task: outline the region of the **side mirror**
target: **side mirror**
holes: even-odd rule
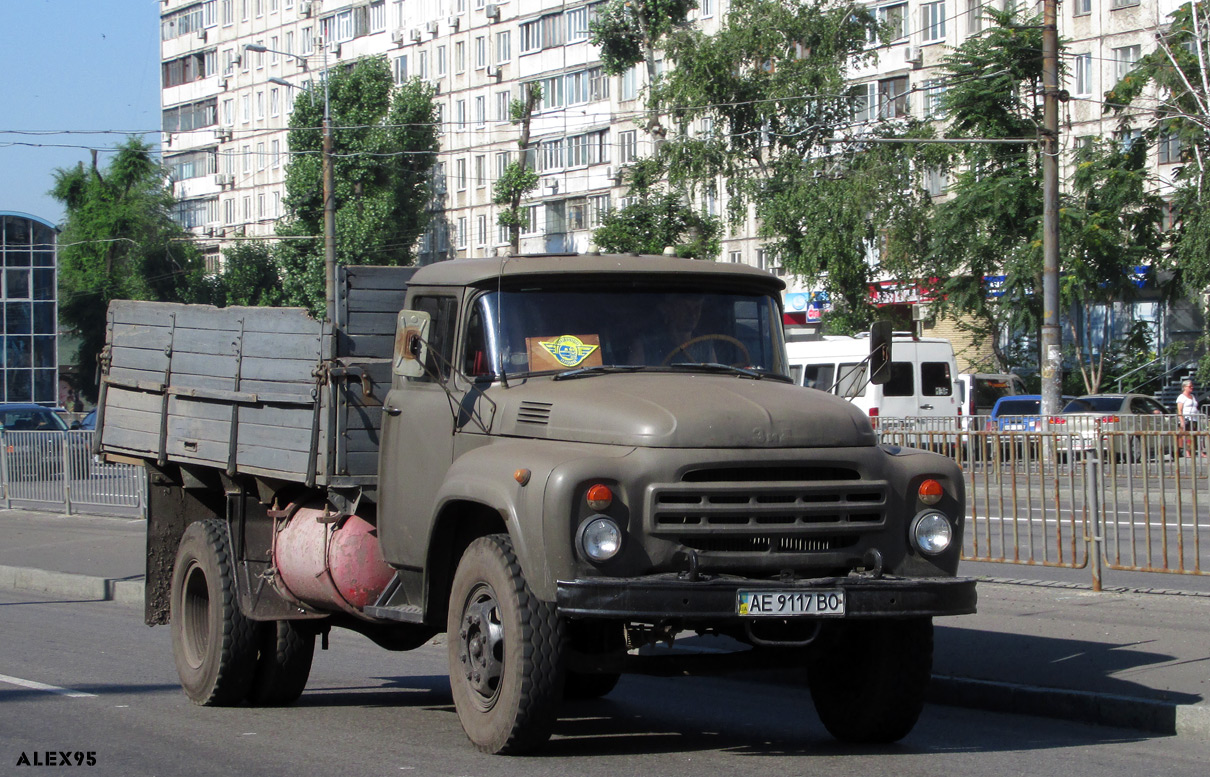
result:
[[[890,365],[892,357],[892,347],[893,333],[891,321],[880,321],[873,324],[870,331],[869,382],[875,384],[886,384],[890,378]]]
[[[412,310],[403,310],[398,314],[393,359],[393,372],[397,375],[416,378],[424,376],[427,359],[428,340],[431,318],[429,313]]]

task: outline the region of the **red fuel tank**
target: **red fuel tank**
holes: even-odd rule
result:
[[[357,514],[334,520],[321,505],[308,505],[297,509],[275,534],[273,552],[278,584],[288,596],[322,610],[339,609],[364,619],[361,609],[374,602],[394,576],[394,571],[383,559],[375,526]]]

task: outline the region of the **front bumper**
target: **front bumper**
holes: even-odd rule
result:
[[[719,577],[692,581],[675,574],[628,578],[592,578],[557,582],[557,603],[559,615],[567,617],[665,621],[671,619],[689,622],[737,622],[753,620],[737,615],[737,594],[739,590],[813,591],[842,589],[845,593],[846,605],[844,619],[862,619],[961,615],[975,612],[977,598],[975,580],[965,578],[833,577],[783,582],[732,577]]]

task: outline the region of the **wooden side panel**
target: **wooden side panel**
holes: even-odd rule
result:
[[[107,322],[108,359],[101,434],[103,450],[114,453],[198,464],[297,481],[314,472],[318,485],[331,481],[368,483],[376,477],[382,399],[390,385],[390,361],[397,312],[402,309],[412,267],[338,267],[337,337],[330,326],[297,308],[229,308],[149,302],[114,301]]]

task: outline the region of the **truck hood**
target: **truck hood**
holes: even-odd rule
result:
[[[848,447],[876,445],[876,439],[867,416],[844,400],[825,393],[772,380],[756,380],[729,375],[642,373],[634,374],[607,374],[568,380],[533,379],[506,389],[497,385],[487,393],[497,405],[493,434],[631,446],[683,448],[733,448]]]

